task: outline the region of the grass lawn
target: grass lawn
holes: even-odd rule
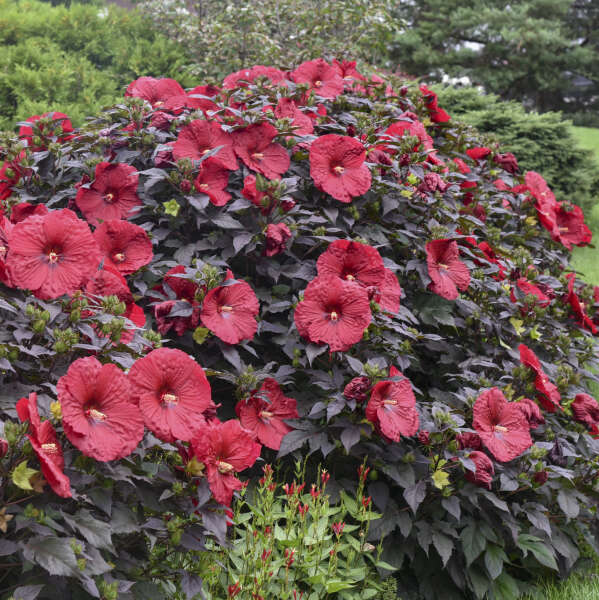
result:
[[[594,242],[598,247],[596,249],[587,247],[574,249],[571,265],[575,269],[583,274],[586,281],[592,284],[599,285],[599,198],[591,213],[586,215],[586,222],[592,230],[594,234]],[[599,170],[599,129],[595,128],[579,127],[572,127],[573,134],[579,143],[581,147],[593,151],[595,155],[595,161]],[[599,591],[596,596],[599,600]]]
[[[582,148],[593,150],[599,162],[599,129],[595,128],[581,127],[572,127],[573,134]]]
[[[571,577],[565,582],[559,585],[549,584],[540,589],[536,596],[527,597],[526,600],[565,600],[599,600],[599,576],[589,576],[585,577],[576,575]]]

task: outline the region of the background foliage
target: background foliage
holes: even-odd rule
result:
[[[241,3],[233,3],[221,0],[148,0],[140,4],[141,9],[161,31],[167,32],[170,38],[179,41],[186,50],[194,73],[201,78],[220,80],[230,73],[255,64],[275,65],[279,68],[289,68],[300,62],[320,56],[332,56],[360,61],[387,68],[393,65],[387,49],[403,30],[403,22],[392,14],[394,3],[387,0],[322,0],[251,0]]]
[[[47,3],[34,0],[0,0],[0,130],[12,130],[16,122],[35,114],[57,111],[68,114],[76,125],[81,124],[86,116],[93,114],[103,106],[114,103],[131,80],[141,75],[154,74],[177,77],[183,85],[192,85],[182,66],[186,63],[180,46],[149,26],[140,14],[112,6],[105,8],[95,5],[73,4],[69,9],[63,6],[53,7]]]
[[[496,93],[503,99],[517,100],[542,112],[562,110],[578,124],[598,125],[599,59],[599,7],[594,0],[527,0],[515,3],[508,0],[478,0],[465,4],[457,0],[416,0],[397,4],[396,15],[406,20],[409,27],[404,35],[397,39],[392,55],[405,71],[420,76],[429,74],[441,79],[443,73],[455,76],[469,75],[474,85],[483,85],[488,92]]]

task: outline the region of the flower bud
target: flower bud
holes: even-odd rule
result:
[[[9,446],[9,444],[7,440],[3,438],[0,438],[0,458],[2,458],[7,454]]]
[[[32,328],[35,333],[39,333],[41,334],[44,330],[46,326],[46,322],[44,320],[38,319],[33,323],[33,324]]]

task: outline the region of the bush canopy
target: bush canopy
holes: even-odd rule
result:
[[[220,86],[200,85],[186,92],[176,80],[142,77],[128,85],[125,99],[95,116],[83,129],[73,129],[65,116],[50,113],[1,140],[0,196],[5,210],[0,222],[1,410],[5,441],[1,441],[0,519],[5,586],[30,585],[40,599],[76,597],[165,597],[173,585],[189,599],[197,593],[207,535],[225,541],[229,506],[245,486],[262,478],[261,460],[284,471],[303,461],[314,482],[319,462],[327,469],[327,488],[357,523],[363,512],[355,493],[374,506],[365,540],[383,544],[382,555],[366,554],[363,560],[385,571],[396,567],[401,597],[514,599],[550,570],[568,573],[598,547],[597,484],[599,406],[589,393],[589,381],[597,381],[598,292],[567,270],[571,248],[592,239],[579,207],[557,200],[539,173],[521,171],[515,156],[485,142],[444,110],[433,91],[412,82],[363,76],[353,63],[317,59],[289,71],[259,65],[228,75]],[[299,579],[297,593],[351,597],[352,589],[327,589],[327,563],[316,563],[310,579]],[[167,549],[161,560],[149,562],[154,548]]]

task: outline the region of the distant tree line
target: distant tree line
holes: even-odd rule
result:
[[[515,99],[542,112],[561,110],[577,124],[599,126],[599,0],[593,0],[472,0],[466,3],[461,0],[408,0],[396,4],[395,16],[407,24],[404,34],[395,38],[391,52],[394,60],[404,72],[441,80],[444,73],[450,76],[468,76],[474,85],[480,85],[504,99]]]

